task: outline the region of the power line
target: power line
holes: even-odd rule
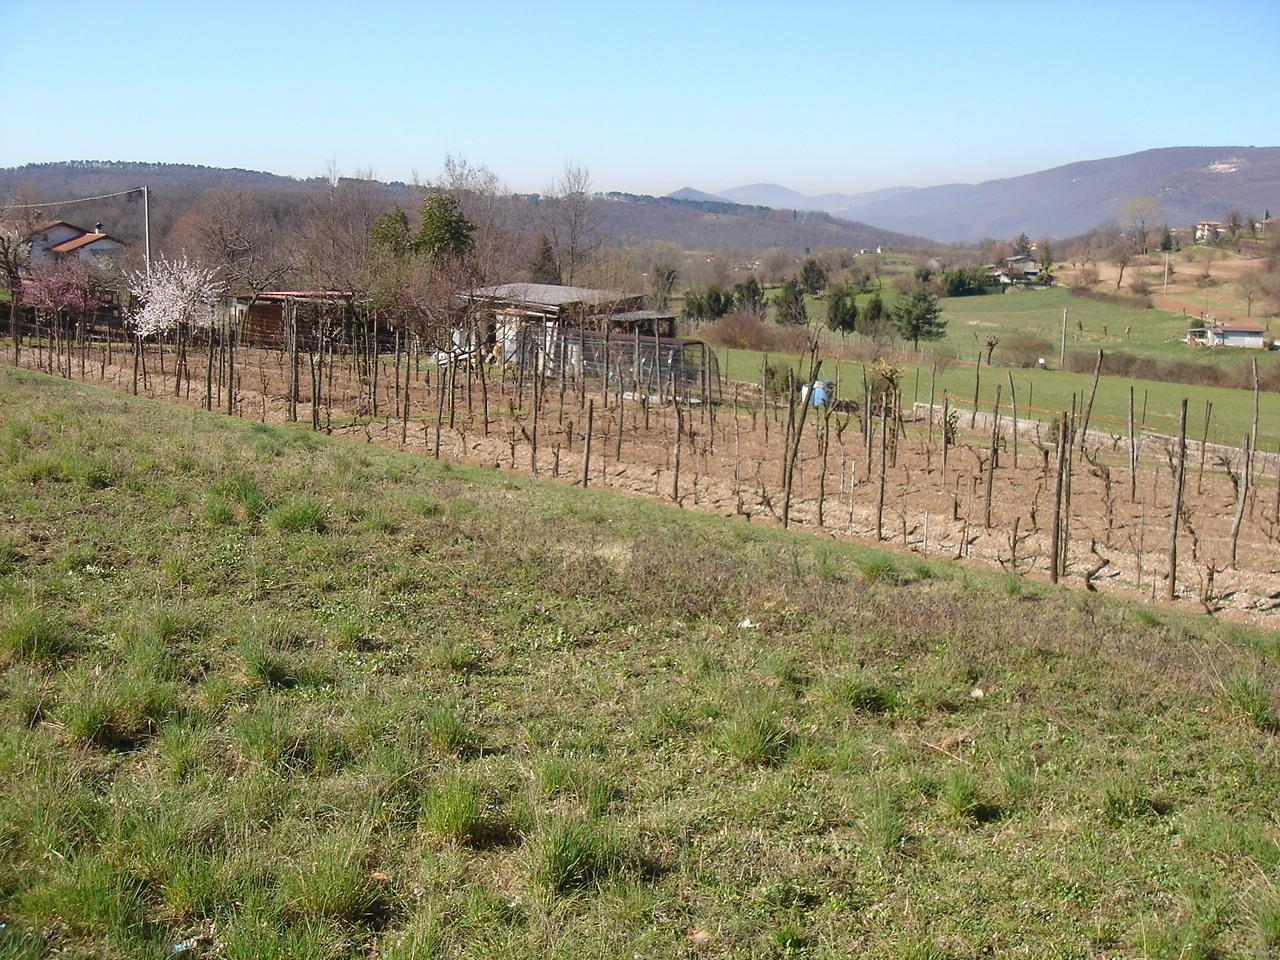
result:
[[[0,205],[0,209],[30,209],[73,204],[130,195],[141,192],[143,200],[144,236],[146,269],[148,277],[151,272],[151,244],[149,206],[149,189],[147,185],[104,195],[43,203],[17,204]]]
[[[0,204],[0,208],[18,208],[31,209],[66,205],[124,196],[141,192],[144,188],[140,187],[109,194],[68,200],[39,203],[13,204]]]

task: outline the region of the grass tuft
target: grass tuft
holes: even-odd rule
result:
[[[1099,804],[1104,821],[1113,826],[1118,826],[1131,821],[1143,819],[1154,816],[1159,813],[1159,806],[1153,799],[1146,787],[1133,777],[1127,776],[1113,776],[1104,780],[1101,786]]]
[[[1224,694],[1233,713],[1257,729],[1265,731],[1275,731],[1280,728],[1269,687],[1257,673],[1238,672],[1228,679],[1224,685]]]
[[[469,724],[450,706],[438,703],[429,708],[422,716],[419,726],[424,740],[438,752],[462,755],[472,752],[475,747],[475,733]]]
[[[176,691],[172,684],[151,677],[112,673],[96,676],[85,670],[78,670],[68,675],[68,687],[60,713],[64,730],[73,741],[113,750],[131,750],[153,736],[160,727],[177,714]]]
[[[369,851],[369,837],[363,828],[344,828],[323,836],[293,859],[280,878],[279,891],[283,906],[290,913],[311,920],[354,922],[370,906],[373,892],[367,876],[366,863]]]
[[[8,661],[23,660],[35,662],[54,661],[70,653],[76,647],[72,632],[66,621],[34,604],[22,602],[12,604],[0,629],[0,650]]]
[[[427,831],[444,840],[466,844],[475,842],[483,834],[485,803],[481,790],[475,782],[461,773],[451,773],[445,775],[432,786],[424,801],[420,820],[422,825]]]
[[[884,789],[876,789],[869,795],[860,824],[861,836],[868,847],[877,857],[884,858],[901,847],[905,835],[906,825],[900,802],[894,794]]]
[[[305,532],[322,533],[327,529],[326,513],[323,506],[315,499],[306,495],[294,496],[270,512],[268,516],[269,524],[275,529],[285,533],[301,533]]]
[[[720,746],[726,753],[745,764],[764,766],[776,765],[784,759],[790,745],[790,735],[774,709],[765,707],[749,706],[741,709],[726,721],[720,734]]]
[[[894,689],[859,673],[837,677],[827,685],[826,694],[830,702],[838,706],[863,713],[876,715],[890,712],[897,703],[897,695]]]
[[[900,571],[892,558],[883,554],[877,554],[865,559],[858,564],[858,573],[865,582],[872,583],[887,581],[897,582],[900,576]]]
[[[536,887],[558,894],[565,894],[593,887],[622,870],[623,858],[619,842],[611,830],[597,822],[561,817],[544,822],[530,841],[530,878]]]

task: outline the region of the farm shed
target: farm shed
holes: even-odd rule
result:
[[[251,346],[279,348],[285,345],[290,319],[296,319],[298,337],[302,344],[313,342],[317,337],[322,319],[330,324],[330,331],[335,318],[343,330],[350,321],[350,296],[338,291],[301,290],[297,291],[270,291],[261,293],[250,303],[250,298],[245,296],[230,298],[230,308],[234,309],[240,326],[241,343]]]
[[[491,319],[491,326],[497,329],[530,322],[551,326],[573,326],[620,332],[637,332],[650,336],[674,336],[677,317],[672,313],[644,309],[643,295],[606,290],[562,285],[526,283],[504,283],[466,291],[462,296]]]
[[[638,327],[627,333],[529,323],[518,327],[503,360],[525,371],[555,378],[570,377],[579,382],[599,383],[609,391],[636,398],[675,398],[686,402],[709,403],[720,401],[722,392],[718,363],[714,351],[701,341],[682,338],[640,335]]]
[[[1247,322],[1236,322],[1229,324],[1214,324],[1207,329],[1206,341],[1210,347],[1232,347],[1252,349],[1265,349],[1267,327],[1261,323]]]

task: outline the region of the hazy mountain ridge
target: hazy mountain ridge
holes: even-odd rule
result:
[[[946,242],[974,241],[987,236],[1006,237],[1018,234],[1067,236],[1081,233],[1108,220],[1120,218],[1122,204],[1136,196],[1159,197],[1170,224],[1183,227],[1203,218],[1219,219],[1232,206],[1253,217],[1280,210],[1280,147],[1209,146],[1159,148],[1121,156],[1076,162],[1020,176],[986,181],[976,184],[956,183],[920,188],[892,188],[860,194],[805,195],[776,184],[754,184],[723,191],[718,195],[748,203],[772,198],[774,206],[824,210],[838,216],[851,215],[876,226]],[[849,202],[833,206],[839,196]]]

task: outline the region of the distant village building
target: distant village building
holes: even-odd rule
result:
[[[1254,322],[1236,321],[1231,323],[1216,323],[1209,326],[1206,331],[1205,342],[1212,347],[1233,347],[1251,349],[1265,349],[1267,328],[1264,324]]]
[[[1198,244],[1216,242],[1228,234],[1228,227],[1225,223],[1218,221],[1205,220],[1194,223],[1194,242]]]
[[[1033,284],[1039,280],[1039,264],[1034,257],[1024,254],[1002,259],[1001,264],[986,264],[988,275],[1006,285],[1021,284]]]
[[[64,221],[58,220],[37,219],[34,223],[24,224],[14,221],[6,221],[4,226],[10,229],[19,229],[26,233],[25,239],[31,244],[30,262],[34,266],[50,262],[61,258],[74,257],[92,262],[105,258],[117,257],[122,254],[126,246],[124,242],[104,232],[101,223],[96,224],[93,230],[87,230]]]

